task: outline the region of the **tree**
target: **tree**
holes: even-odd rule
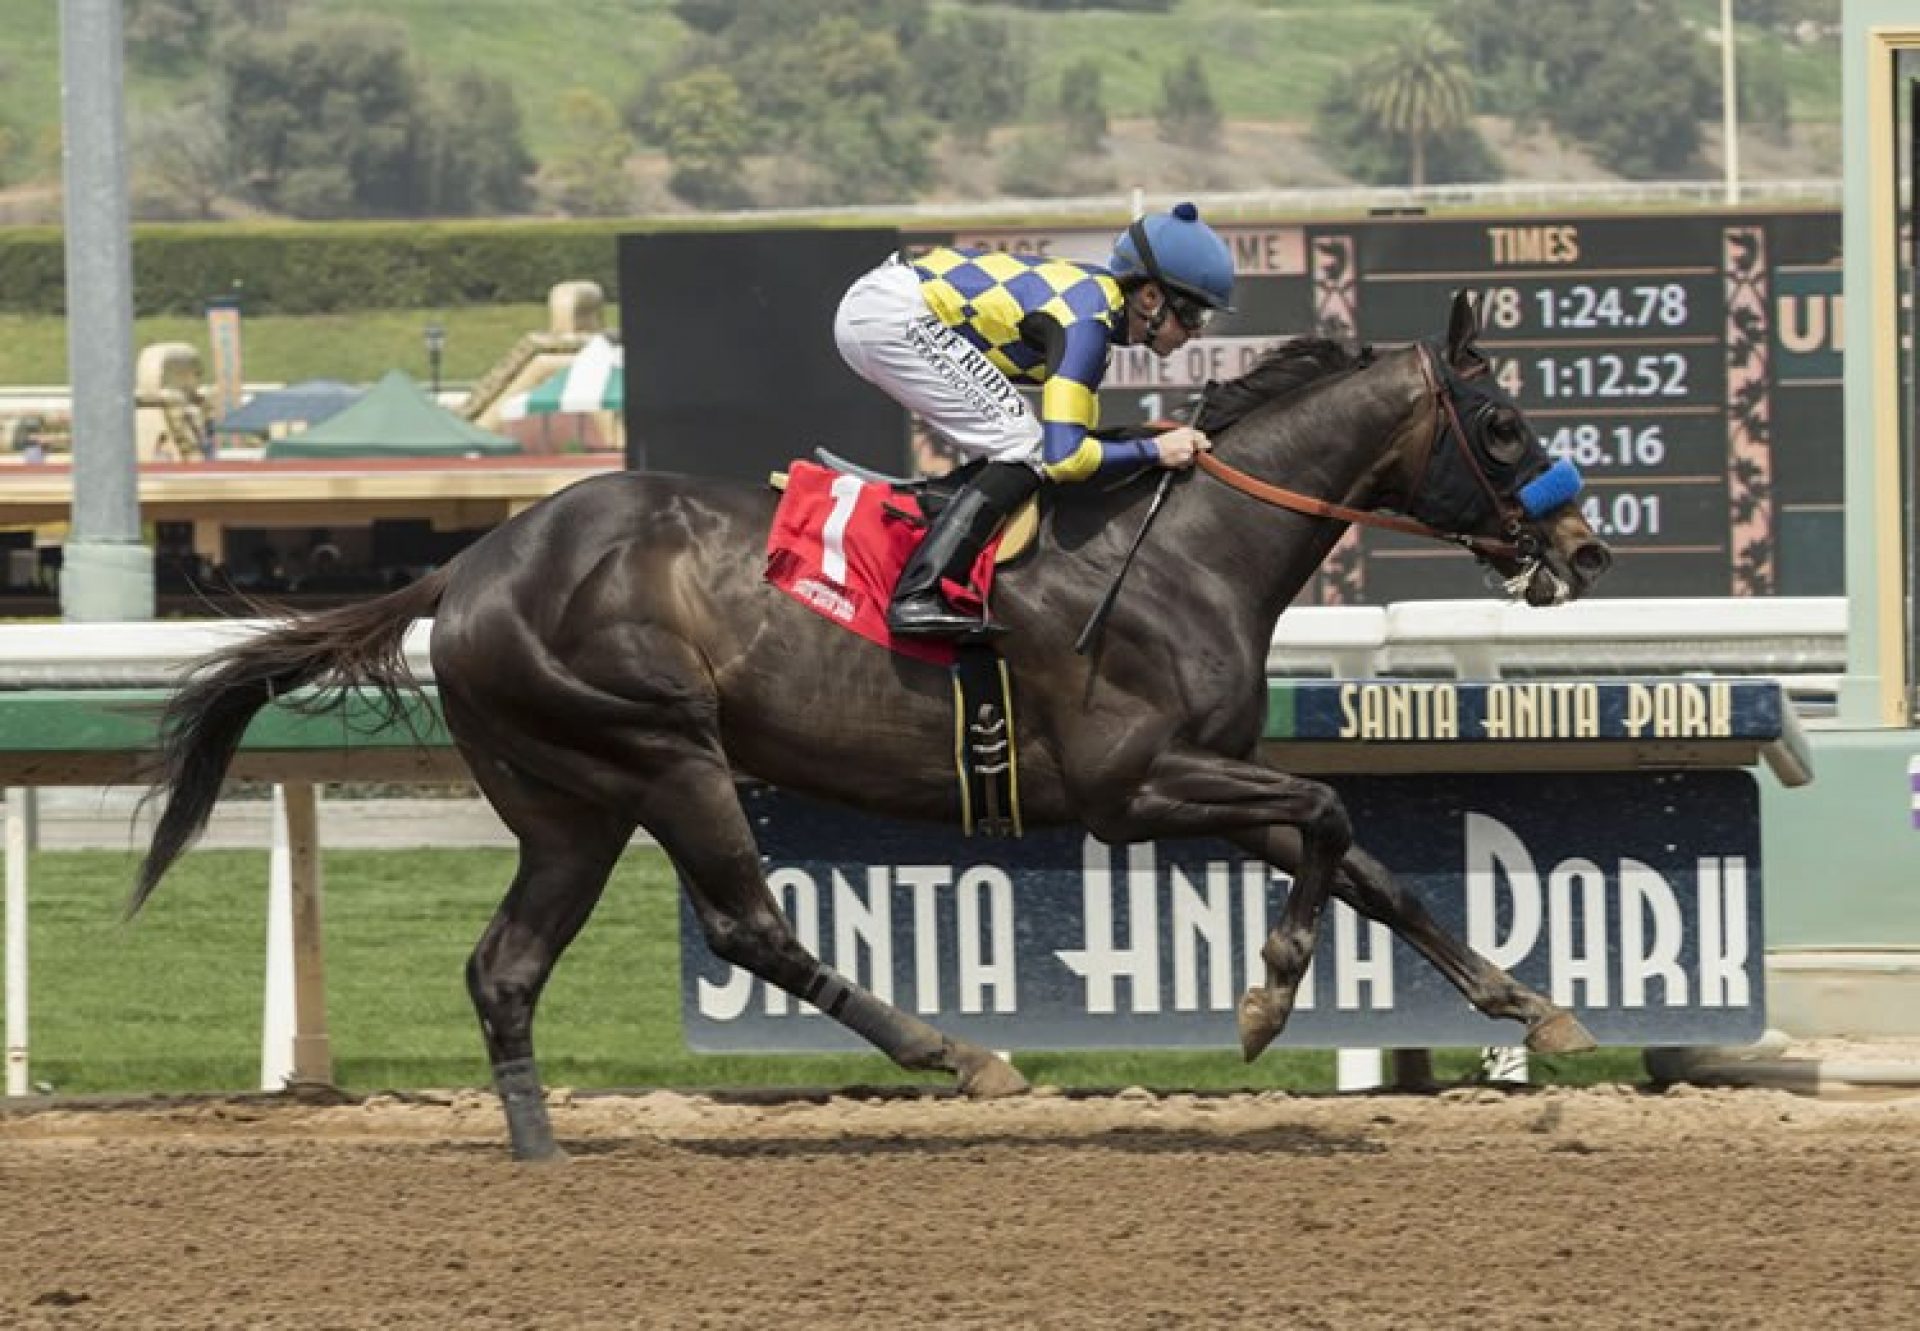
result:
[[[1005,22],[959,14],[939,16],[906,54],[917,86],[919,104],[946,125],[956,143],[976,150],[984,145],[990,130],[1015,118],[1024,104],[1031,71],[1027,54]]]
[[[1566,137],[1589,147],[1604,166],[1631,176],[1656,175],[1688,168],[1698,154],[1701,120],[1718,110],[1716,63],[1698,30],[1687,23],[1675,0],[1625,0],[1598,6],[1583,0],[1532,0],[1521,6],[1506,0],[1455,0],[1441,23],[1460,37],[1480,87],[1494,92],[1490,105],[1522,119],[1536,115]]]
[[[524,212],[533,199],[530,178],[538,166],[525,144],[522,112],[509,82],[469,68],[457,74],[449,86],[434,85],[423,121],[420,211],[441,215],[479,215]]]
[[[890,201],[911,197],[932,178],[929,144],[936,127],[918,110],[913,77],[902,50],[926,37],[928,0],[817,0],[802,6],[786,0],[681,0],[686,13],[697,15],[702,34],[687,47],[678,77],[702,68],[723,72],[738,90],[748,116],[748,141],[803,164],[804,176],[794,186],[812,201],[833,203]],[[644,91],[634,104],[635,117],[655,136],[667,80]]]
[[[563,149],[547,163],[547,173],[557,201],[570,212],[591,215],[612,215],[627,209],[632,196],[631,183],[626,173],[626,159],[632,144],[617,111],[608,99],[586,88],[569,88],[560,101]]]
[[[927,119],[912,110],[910,69],[892,33],[866,30],[852,18],[841,16],[818,22],[810,31],[802,51],[813,79],[806,114],[799,126],[798,147],[821,175],[824,191],[818,202],[886,202],[912,198],[932,180],[932,163],[929,146],[935,132]]]
[[[132,150],[141,214],[208,220],[214,218],[219,201],[234,190],[235,177],[223,114],[203,100],[143,114],[132,131]]]
[[[130,61],[137,66],[168,71],[176,70],[198,55],[206,46],[212,25],[210,0],[128,0],[125,9],[123,34],[125,49]]]
[[[1704,71],[1705,52],[1695,43],[1681,43],[1670,46],[1648,46],[1605,56],[1590,70],[1586,87],[1551,123],[1591,146],[1598,160],[1610,169],[1632,178],[1654,178],[1691,169],[1699,154],[1702,120],[1718,104],[1715,83]]]
[[[405,31],[392,22],[356,20],[298,26],[283,33],[250,31],[218,47],[220,98],[237,169],[263,204],[300,216],[406,215],[415,212],[422,87],[411,65]]]
[[[1163,73],[1160,98],[1155,113],[1160,139],[1171,144],[1197,149],[1214,148],[1220,143],[1224,121],[1221,111],[1212,91],[1204,66],[1198,54],[1189,52],[1181,62]]]
[[[673,167],[668,187],[679,197],[698,207],[740,207],[751,200],[741,175],[750,140],[750,120],[740,88],[723,70],[709,67],[680,75],[659,88],[647,121],[649,137],[664,148]]]
[[[1471,84],[1460,47],[1437,28],[1431,27],[1401,38],[1361,67],[1360,104],[1383,130],[1407,143],[1410,150],[1410,183],[1415,189],[1425,185],[1427,178],[1426,152],[1429,139],[1460,130],[1468,123],[1472,101]]]
[[[1736,87],[1738,114],[1742,126],[1753,128],[1778,140],[1786,137],[1792,126],[1790,91],[1785,59],[1778,46],[1756,44],[1740,51]]]
[[[1066,69],[1061,76],[1059,103],[1066,141],[1070,148],[1084,152],[1104,152],[1109,125],[1104,99],[1102,70],[1096,61],[1089,57],[1077,61]]]
[[[913,198],[932,181],[933,169],[927,146],[928,132],[924,121],[902,124],[897,108],[887,100],[871,95],[854,100],[812,124],[804,142],[805,155],[821,178],[811,201],[822,204],[894,202]]]
[[[1362,103],[1362,91],[1356,68],[1337,75],[1315,110],[1313,137],[1328,160],[1354,179],[1370,185],[1393,185],[1411,179],[1410,143],[1387,133]],[[1427,147],[1426,170],[1429,182],[1478,182],[1500,179],[1501,165],[1477,130],[1470,123],[1454,133],[1434,139]]]
[[[444,85],[427,80],[414,67],[404,29],[393,22],[303,22],[281,31],[249,28],[216,45],[214,59],[226,138],[237,180],[264,206],[299,217],[454,215],[524,210],[531,199],[528,178],[536,166],[526,148],[520,107],[508,82],[468,69]],[[266,13],[282,0],[249,0]]]

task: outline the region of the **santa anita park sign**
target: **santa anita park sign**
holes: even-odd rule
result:
[[[761,790],[749,802],[773,889],[803,941],[833,966],[946,1030],[995,1048],[1235,1047],[1234,1007],[1241,990],[1262,980],[1259,947],[1286,900],[1288,877],[1218,841],[1185,841],[1109,846],[1076,829],[1044,830],[1010,842],[963,837],[956,831],[876,820]],[[1604,1044],[1718,1044],[1750,1041],[1763,1029],[1760,843],[1755,779],[1743,771],[1665,771],[1334,776],[1360,839],[1457,937],[1578,1015]],[[1334,902],[1284,1042],[1303,1046],[1485,1044],[1514,1033],[1476,1013],[1428,963],[1378,925]],[[690,911],[682,907],[683,1017],[689,1046],[706,1051],[838,1050],[862,1047],[810,1007],[711,957]]]

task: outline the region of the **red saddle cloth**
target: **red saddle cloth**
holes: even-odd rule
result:
[[[910,516],[916,507],[910,498],[896,495],[892,488],[804,461],[794,461],[770,531],[766,567],[767,580],[810,609],[868,639],[901,654],[938,664],[951,664],[956,656],[955,644],[941,640],[896,638],[886,627],[885,616],[892,589],[902,568],[927,531]],[[990,590],[997,538],[981,554],[966,588],[947,581],[943,589],[954,607],[977,613]]]

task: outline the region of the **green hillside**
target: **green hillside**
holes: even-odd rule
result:
[[[1401,33],[1417,28],[1444,11],[1446,0],[1358,0],[1333,6],[1314,0],[1180,0],[1165,14],[1096,11],[1044,14],[1008,5],[935,0],[935,9],[1004,19],[1020,33],[1034,69],[1027,118],[1039,119],[1064,67],[1091,56],[1102,65],[1106,106],[1116,119],[1149,115],[1158,96],[1160,70],[1191,51],[1204,59],[1213,90],[1228,120],[1305,122],[1334,73]],[[674,54],[687,33],[666,0],[378,0],[301,0],[303,12],[392,17],[406,24],[416,60],[443,76],[471,66],[509,81],[517,93],[533,155],[547,158],[560,142],[560,96],[571,87],[587,87],[620,105]],[[0,186],[56,176],[59,87],[58,7],[47,0],[0,0],[0,140]],[[1769,30],[1742,28],[1742,46],[1781,62],[1797,123],[1827,123],[1838,119],[1840,65],[1831,42],[1801,47]],[[177,103],[200,87],[202,72],[189,67],[169,77],[139,71],[130,77],[130,116]],[[1703,30],[1717,22],[1718,0],[1684,0],[1684,13]]]

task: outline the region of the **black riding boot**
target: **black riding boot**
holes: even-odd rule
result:
[[[1041,477],[1025,463],[991,463],[949,499],[936,518],[928,534],[910,558],[893,591],[887,617],[889,630],[902,637],[959,637],[996,631],[983,616],[962,613],[949,606],[940,590],[941,581],[966,582],[980,553],[1005,519],[1039,488]]]

